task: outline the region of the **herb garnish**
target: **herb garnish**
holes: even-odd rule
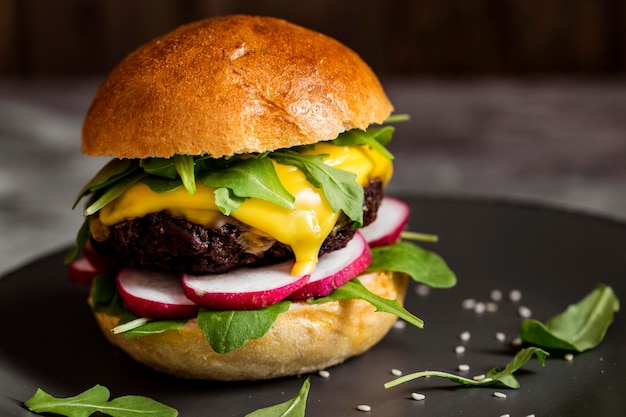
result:
[[[304,417],[305,415],[307,397],[310,389],[310,379],[307,378],[296,395],[288,401],[271,406],[259,409],[246,415],[245,417]]]
[[[494,384],[499,382],[510,388],[516,389],[520,387],[519,381],[512,374],[529,361],[535,355],[543,367],[545,363],[545,359],[550,353],[536,347],[529,347],[519,351],[513,359],[506,365],[504,369],[494,368],[484,374],[484,378],[476,379],[472,379],[446,372],[440,371],[425,371],[408,374],[384,384],[385,388],[390,388],[415,379],[423,377],[441,377],[460,384],[475,386],[485,386]]]
[[[120,397],[110,400],[110,391],[105,387],[98,384],[76,396],[65,398],[56,398],[40,389],[28,400],[24,404],[29,410],[38,413],[52,413],[68,417],[87,417],[94,413],[99,412],[112,417],[130,417],[152,415],[162,417],[176,417],[179,413],[175,409],[147,397],[132,395]]]
[[[533,319],[527,319],[521,324],[520,337],[526,343],[551,350],[559,350],[580,352],[594,348],[602,341],[614,317],[614,313],[619,310],[619,300],[611,288],[600,283],[590,293],[577,303],[569,306],[565,311],[551,318],[544,323]]]

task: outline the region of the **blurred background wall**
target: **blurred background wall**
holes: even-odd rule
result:
[[[331,35],[355,49],[380,75],[493,76],[562,74],[608,77],[623,76],[626,72],[626,0],[319,0],[303,2],[288,0],[0,0],[0,75],[41,76],[72,76],[105,73],[127,53],[146,41],[183,23],[209,16],[236,13],[263,14],[281,17]]]

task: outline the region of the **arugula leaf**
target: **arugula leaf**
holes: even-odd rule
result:
[[[582,352],[596,347],[603,339],[614,317],[614,313],[619,310],[619,301],[611,287],[600,284],[578,303],[569,306],[566,310],[543,323],[533,319],[527,319],[522,323],[520,331],[520,338],[527,343],[547,349]]]
[[[384,384],[384,388],[390,388],[415,379],[423,377],[441,377],[460,384],[475,386],[485,386],[494,384],[499,382],[510,388],[519,388],[520,384],[512,374],[519,369],[531,359],[535,355],[543,367],[545,364],[545,359],[549,353],[537,347],[529,347],[519,351],[513,359],[506,365],[504,369],[494,368],[488,371],[482,379],[472,379],[446,372],[440,371],[425,371],[408,374]]]
[[[223,214],[227,216],[231,214],[231,212],[236,210],[246,199],[235,195],[230,189],[226,188],[217,188],[214,192],[214,197],[215,203]]]
[[[134,324],[131,328],[120,325],[113,329],[114,333],[120,332],[124,333],[125,338],[130,339],[138,338],[150,335],[158,334],[172,330],[178,330],[184,326],[187,323],[188,319],[172,320],[153,320],[140,318],[135,321],[131,321],[125,324]]]
[[[140,182],[146,185],[153,191],[157,193],[165,193],[173,191],[183,186],[183,181],[179,178],[173,179],[169,179],[161,177],[153,176],[148,176],[143,178]]]
[[[148,158],[144,159],[141,159],[139,163],[144,172],[151,175],[172,180],[177,178],[178,174],[176,163],[174,158]]]
[[[101,195],[85,209],[84,214],[86,217],[96,213],[102,208],[123,194],[128,189],[148,175],[144,172],[138,172],[136,174],[126,177],[112,185]]]
[[[180,155],[176,154],[178,155],[174,155],[174,161],[175,167],[179,177],[181,178],[182,182],[189,194],[195,194],[196,190],[195,176],[194,165],[194,160],[193,156],[187,155]]]
[[[114,276],[107,274],[94,276],[90,292],[94,312],[104,312],[108,315],[115,316],[121,315],[127,312],[117,291]]]
[[[398,242],[394,244],[372,248],[372,261],[366,272],[387,270],[406,273],[413,278],[416,282],[420,282],[436,288],[450,288],[456,284],[456,277],[441,257],[435,253],[421,248],[413,244],[405,242]]]
[[[85,196],[99,190],[106,188],[125,177],[130,175],[139,169],[139,165],[134,160],[126,159],[112,159],[87,183],[79,193],[72,207],[75,208],[80,200]]]
[[[409,312],[396,300],[391,300],[381,297],[367,289],[357,278],[355,278],[334,290],[330,295],[321,298],[308,300],[309,303],[316,304],[332,301],[351,299],[361,299],[366,301],[376,307],[376,311],[391,313],[413,325],[419,328],[423,328],[424,322],[419,318]]]
[[[233,195],[242,198],[257,198],[268,201],[282,207],[293,209],[295,198],[285,189],[278,176],[271,160],[265,157],[244,159],[220,171],[213,171],[207,172],[199,176],[198,181],[207,187],[222,188],[227,188],[231,190]]]
[[[110,400],[110,391],[105,387],[98,384],[76,396],[65,398],[56,398],[40,389],[28,400],[24,404],[29,410],[38,413],[52,413],[69,417],[87,417],[96,412],[100,412],[113,417],[131,417],[152,415],[166,417],[174,417],[178,415],[177,410],[147,397],[131,395],[120,397]]]
[[[245,417],[305,417],[306,402],[310,388],[310,378],[307,378],[296,395],[288,401],[278,404],[260,409],[246,415]]]
[[[363,222],[363,213],[364,191],[362,186],[356,182],[356,176],[354,173],[331,167],[324,163],[323,158],[327,155],[308,155],[300,154],[292,150],[283,150],[270,153],[270,157],[281,164],[294,166],[301,170],[305,175],[308,181],[314,186],[322,189],[333,211],[336,212],[343,211],[354,223],[354,227],[357,228],[361,226]]]
[[[228,353],[244,345],[248,340],[260,338],[266,334],[272,326],[280,314],[288,310],[291,303],[288,301],[282,301],[264,308],[253,310],[227,311],[220,311],[201,308],[197,318],[197,324],[203,332],[208,342],[214,351],[218,353]]]
[[[342,146],[365,145],[369,146],[380,153],[389,160],[393,160],[394,157],[390,151],[385,148],[385,145],[390,141],[395,130],[396,129],[390,126],[379,128],[371,128],[366,131],[355,129],[349,130],[342,133],[335,139],[330,142],[337,146]]]

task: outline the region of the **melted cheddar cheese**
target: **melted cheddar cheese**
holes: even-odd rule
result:
[[[301,276],[312,272],[315,267],[319,250],[326,237],[330,234],[340,215],[333,212],[322,190],[311,185],[300,170],[293,166],[279,164],[273,161],[277,173],[283,185],[295,198],[293,210],[275,205],[267,201],[254,198],[247,198],[230,216],[291,247],[295,255],[296,261],[292,270],[292,274]],[[190,194],[183,188],[165,193],[156,193],[144,184],[139,183],[131,187],[122,195],[99,211],[99,222],[106,227],[125,220],[142,217],[148,214],[166,210],[175,215],[185,217],[188,221],[208,227],[216,227],[224,220],[224,216],[215,204],[213,189],[198,183],[196,194]],[[380,178],[385,185],[390,180],[392,173],[392,163],[378,152],[366,146],[337,146],[326,143],[320,143],[302,153],[329,155],[323,160],[327,165],[355,173],[357,182],[365,186],[371,179]],[[99,233],[92,225],[91,233]]]

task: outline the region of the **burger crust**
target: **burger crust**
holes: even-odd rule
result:
[[[213,351],[194,320],[190,320],[180,329],[134,339],[127,339],[121,334],[114,335],[111,331],[118,323],[119,317],[110,316],[105,313],[94,313],[98,324],[109,341],[123,350],[135,360],[159,371],[183,378],[226,381],[245,380],[259,380],[308,373],[338,364],[351,357],[362,354],[382,339],[398,318],[394,315],[377,311],[370,303],[357,299],[350,299],[312,305],[305,302],[294,302],[288,311],[280,315],[274,325],[266,335],[259,339],[251,340],[241,348],[226,354],[220,354]],[[408,280],[407,275],[388,272],[366,274],[360,277],[361,282],[371,291],[385,298],[404,301]]]
[[[262,152],[334,139],[343,131],[355,128],[366,129],[370,124],[383,122],[393,109],[376,76],[370,68],[355,52],[332,38],[276,18],[240,15],[206,19],[185,25],[144,45],[126,57],[110,74],[97,91],[83,126],[82,150],[86,155],[123,158],[168,157],[177,154],[222,156],[243,153]]]

